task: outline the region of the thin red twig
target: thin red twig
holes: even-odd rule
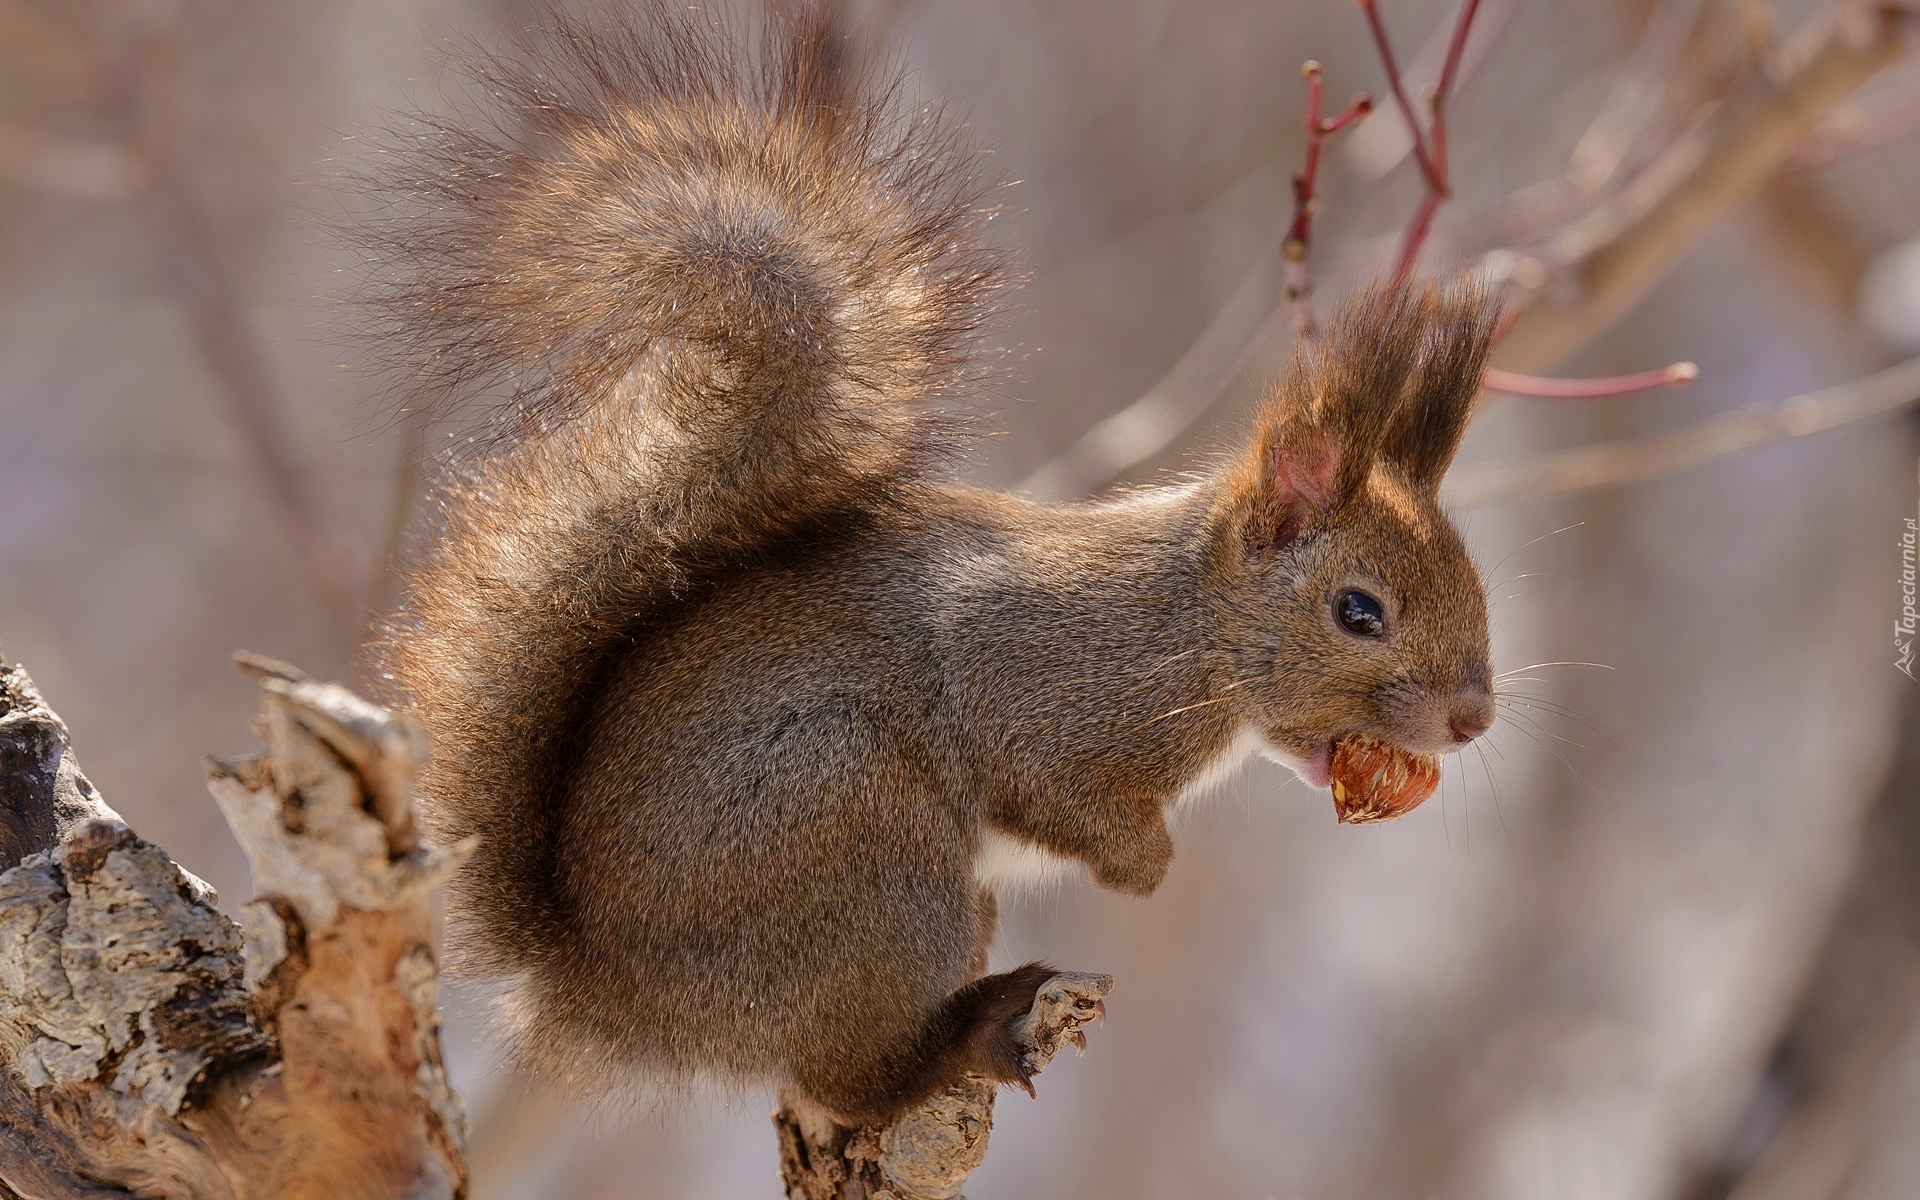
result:
[[[1321,65],[1315,60],[1307,60],[1301,68],[1308,85],[1308,100],[1305,121],[1307,143],[1302,171],[1293,176],[1294,212],[1285,243],[1289,259],[1303,256],[1309,238],[1314,191],[1323,139],[1320,129],[1323,93]],[[1301,253],[1295,255],[1296,246]]]
[[[1304,340],[1315,337],[1316,329],[1311,304],[1311,275],[1306,264],[1311,241],[1311,224],[1316,205],[1315,197],[1321,152],[1326,138],[1358,122],[1372,111],[1372,97],[1366,93],[1358,94],[1347,107],[1331,118],[1321,119],[1323,92],[1320,63],[1309,59],[1301,68],[1309,86],[1306,119],[1307,144],[1302,171],[1293,177],[1294,213],[1282,249],[1286,275],[1284,296],[1293,314],[1296,336]]]
[[[1434,219],[1445,198],[1441,194],[1429,191],[1422,199],[1404,233],[1402,250],[1393,278],[1396,287],[1405,284],[1411,278],[1414,264],[1420,250],[1430,233]]]
[[[1699,367],[1691,361],[1682,361],[1658,369],[1611,377],[1583,379],[1565,379],[1534,376],[1493,369],[1487,371],[1483,385],[1488,390],[1529,397],[1557,399],[1582,399],[1615,397],[1671,386],[1683,386],[1694,381],[1699,375]]]

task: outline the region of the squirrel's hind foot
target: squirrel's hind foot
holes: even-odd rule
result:
[[[946,998],[928,1020],[915,1049],[884,1074],[891,1078],[795,1080],[819,1100],[847,1127],[881,1126],[969,1074],[997,1084],[1011,1084],[1034,1096],[1033,1078],[1068,1044],[1085,1049],[1084,1027],[1104,1016],[1104,995],[1112,988],[1111,976],[1080,972],[1063,972],[1040,961],[968,982]]]
[[[1067,1042],[1073,1044],[1079,1054],[1086,1052],[1085,1027],[1096,1020],[1105,1023],[1104,996],[1112,989],[1113,977],[1103,974],[1060,971],[1046,980],[1037,988],[1030,1011],[1015,1024],[1015,1039],[1026,1048],[1022,1057],[1022,1066],[1029,1078],[1044,1068]]]
[[[1084,1027],[1105,1015],[1103,996],[1112,988],[1111,976],[1080,972],[1062,972],[1045,963],[1035,962],[972,982],[957,991],[943,1008],[953,1031],[943,1083],[961,1074],[974,1073],[994,1082],[1011,1084],[1034,1096],[1033,1079],[1068,1042],[1085,1051]]]

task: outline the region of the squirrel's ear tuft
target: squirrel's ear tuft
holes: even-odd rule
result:
[[[1251,453],[1242,465],[1239,489],[1247,516],[1246,541],[1251,552],[1284,550],[1313,519],[1337,512],[1362,490],[1403,402],[1408,380],[1419,359],[1435,303],[1431,291],[1411,292],[1374,286],[1354,294],[1333,314],[1317,347],[1298,349],[1287,375],[1263,402]]]
[[[1379,449],[1382,458],[1399,466],[1415,486],[1435,494],[1463,439],[1477,402],[1500,315],[1500,304],[1494,292],[1478,277],[1465,277],[1432,294],[1424,343],[1406,396]]]
[[[777,68],[780,92],[785,108],[802,119],[831,130],[855,120],[862,96],[870,84],[851,42],[852,23],[843,0],[824,0],[790,13],[778,5],[770,6],[768,17],[775,27],[769,40],[780,45],[779,33],[786,33]]]

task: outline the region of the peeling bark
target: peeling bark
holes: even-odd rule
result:
[[[441,1061],[437,999],[438,925],[432,894],[462,856],[427,844],[410,817],[410,783],[425,749],[412,725],[335,685],[314,683],[278,663],[247,659],[264,692],[264,756],[208,764],[209,784],[251,861],[259,894],[236,924],[218,911],[213,890],[131,831],[97,796],[74,760],[64,727],[19,668],[0,668],[0,852],[22,857],[0,880],[0,1193],[39,1200],[136,1195],[199,1200],[311,1197],[455,1198],[465,1194],[464,1118]]]

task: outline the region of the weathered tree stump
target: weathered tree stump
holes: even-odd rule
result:
[[[409,785],[425,749],[412,725],[335,685],[310,682],[290,668],[248,658],[264,692],[264,756],[208,765],[210,786],[252,863],[258,892],[238,925],[216,910],[213,890],[132,832],[93,790],[70,752],[66,729],[19,667],[0,667],[0,853],[21,861],[0,879],[0,1196],[41,1200],[141,1196],[204,1200],[309,1197],[460,1197],[465,1191],[463,1114],[442,1068],[437,1000],[437,926],[431,895],[461,857],[425,842],[410,818]]]

